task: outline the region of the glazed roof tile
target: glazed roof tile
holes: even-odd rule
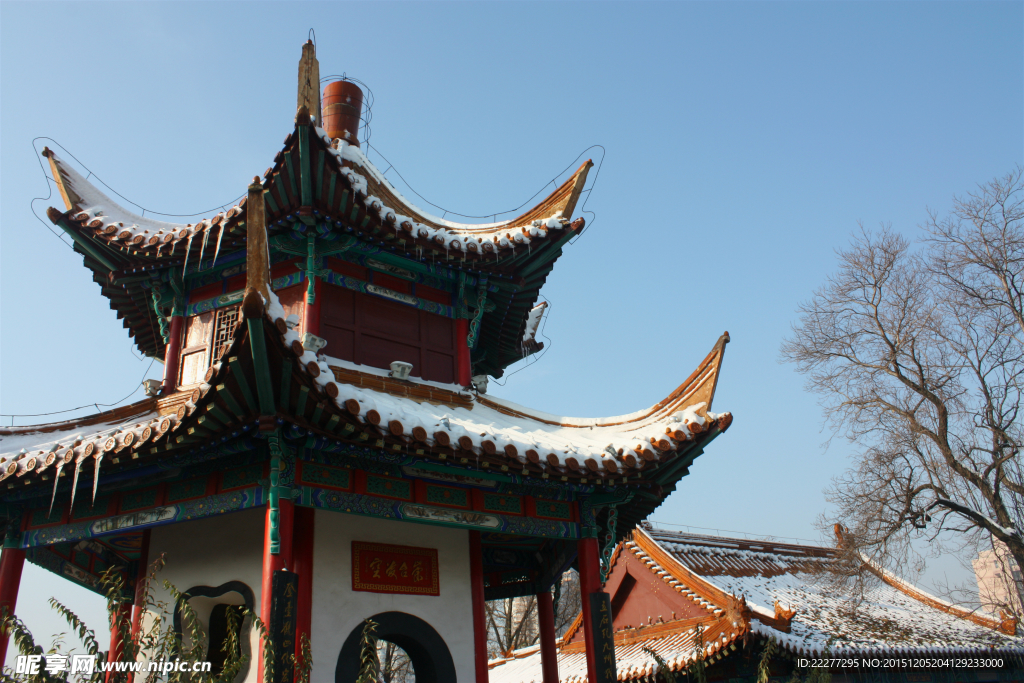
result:
[[[802,656],[822,655],[827,649],[835,656],[979,654],[1024,654],[1024,638],[1010,634],[1016,624],[983,617],[946,602],[871,566],[881,580],[857,606],[836,593],[824,579],[830,564],[840,561],[836,550],[829,548],[636,529],[631,539],[620,545],[612,556],[612,570],[623,552],[632,553],[649,571],[677,591],[711,612],[711,617],[664,622],[640,628],[618,628],[615,634],[618,681],[645,679],[656,673],[657,663],[647,650],[653,650],[675,672],[681,671],[695,660],[698,624],[709,663],[739,646],[738,640],[746,633],[772,638],[784,648]],[[489,662],[491,683],[542,683],[540,647],[532,646]],[[574,637],[582,622],[580,616],[558,643],[558,671],[562,683],[581,683],[586,680],[586,662],[581,641]]]
[[[859,604],[837,593],[829,580],[831,568],[841,561],[837,552],[828,548],[707,537],[662,531],[648,533],[658,545],[689,570],[720,590],[744,599],[752,610],[774,615],[776,603],[785,610],[795,610],[789,633],[782,633],[763,623],[755,622],[754,631],[775,637],[794,652],[819,654],[828,646],[832,652],[895,652],[929,654],[983,650],[996,647],[1024,653],[1024,639],[999,631],[1012,628],[1010,624],[978,615],[937,598],[877,568],[869,568],[880,580],[868,588]]]

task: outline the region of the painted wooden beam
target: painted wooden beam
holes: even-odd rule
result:
[[[254,370],[260,413],[264,415],[274,415],[276,411],[269,365],[266,349],[266,343],[262,318],[247,318],[247,323],[254,366]],[[238,377],[239,381],[244,381],[242,377]]]

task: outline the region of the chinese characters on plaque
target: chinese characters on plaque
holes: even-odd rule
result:
[[[297,614],[298,574],[284,570],[278,570],[273,572],[272,583],[272,595],[269,631],[274,646],[275,662],[273,677],[267,677],[275,683],[291,682],[294,678],[292,659],[286,657],[295,653]]]
[[[383,593],[398,593],[435,596],[439,596],[438,556],[435,549],[352,541],[352,566],[353,590]]]
[[[590,608],[594,637],[594,644],[596,652],[597,683],[615,683],[617,679],[616,672],[614,640],[614,634],[611,617],[611,605],[610,596],[603,592],[590,593]]]

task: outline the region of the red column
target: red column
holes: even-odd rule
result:
[[[170,322],[169,338],[165,352],[165,364],[162,388],[162,394],[167,395],[173,393],[177,386],[183,323],[183,316],[172,316]]]
[[[260,619],[269,626],[271,606],[273,572],[287,567],[292,568],[292,537],[294,505],[292,501],[281,499],[279,503],[279,522],[280,552],[276,554],[271,553],[271,509],[267,507],[265,518],[265,541],[260,602]],[[259,663],[259,681],[264,681],[263,670],[263,658],[261,653]]]
[[[317,278],[314,283],[315,304],[308,304],[308,298],[304,304],[303,317],[303,331],[316,336],[320,336],[320,313],[323,290],[322,282]]]
[[[460,318],[456,320],[456,340],[458,376],[457,383],[462,386],[469,386],[471,379],[471,365],[470,350],[468,346],[469,322],[467,319]]]
[[[540,645],[542,660],[542,667],[543,683],[559,683],[557,659],[555,624],[555,617],[551,592],[546,590],[537,595]]]
[[[151,529],[145,529],[142,533],[142,539],[138,569],[135,586],[135,597],[133,602],[132,625],[132,639],[137,639],[142,627],[142,615],[145,608],[145,585],[148,574],[149,553],[151,534]]]
[[[476,683],[488,683],[489,678],[488,671],[487,633],[485,607],[481,536],[479,531],[469,531],[470,576],[474,634]]]
[[[578,541],[578,563],[581,591],[582,615],[588,675],[588,680],[597,681],[597,655],[591,615],[590,600],[590,594],[601,591],[599,552],[597,538],[585,538]]]
[[[4,610],[9,614],[15,614],[16,605],[21,577],[25,558],[25,551],[17,548],[4,548],[0,557],[0,613]],[[3,632],[0,636],[0,665],[5,661],[9,638],[9,634]]]
[[[108,662],[114,662],[121,661],[123,654],[123,643],[121,635],[121,624],[129,621],[132,617],[132,602],[122,602],[115,610],[111,617],[111,621],[110,644],[108,656]],[[108,671],[105,680],[108,683],[112,683],[115,679],[117,672],[113,671]]]
[[[301,656],[301,635],[304,633],[312,637],[311,629],[313,582],[314,536],[315,509],[306,507],[294,507],[294,527],[293,556],[294,570],[298,575],[297,619],[296,642],[296,657]]]

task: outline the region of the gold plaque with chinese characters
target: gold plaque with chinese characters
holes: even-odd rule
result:
[[[398,593],[435,596],[439,596],[438,557],[436,549],[352,541],[352,564],[353,590],[383,593]]]

